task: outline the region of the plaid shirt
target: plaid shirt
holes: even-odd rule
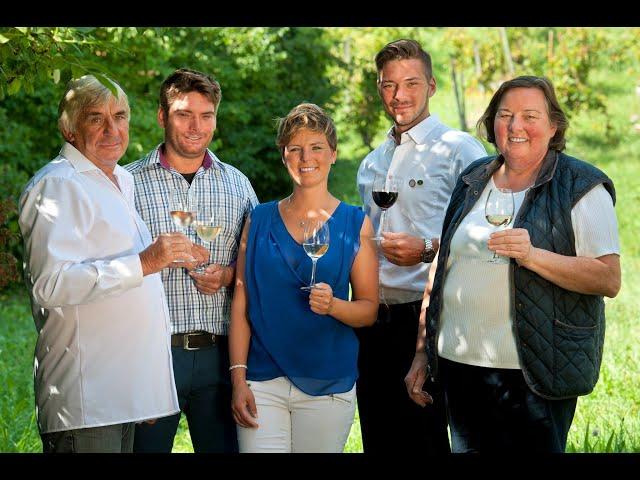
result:
[[[162,159],[159,145],[145,157],[124,166],[133,175],[135,182],[135,205],[154,238],[163,233],[177,231],[169,213],[169,198],[172,188],[180,188],[185,192],[195,190],[199,207],[207,217],[213,213],[221,220],[222,230],[213,242],[208,245],[211,263],[229,265],[236,260],[242,230],[245,220],[258,201],[255,193],[247,177],[231,165],[222,162],[208,149],[203,163],[196,173],[190,185],[185,178]],[[162,279],[165,289],[171,318],[172,334],[204,331],[227,336],[233,288],[223,287],[211,296],[199,293],[185,268],[166,268],[161,271]],[[202,245],[193,228],[186,228],[186,234],[193,242]]]

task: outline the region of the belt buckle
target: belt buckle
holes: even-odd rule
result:
[[[193,347],[193,348],[189,346],[189,337],[198,334],[190,333],[187,333],[183,334],[183,349],[186,350],[190,351],[197,350],[200,348],[198,347]]]

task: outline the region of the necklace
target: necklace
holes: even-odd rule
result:
[[[307,218],[303,218],[302,220],[296,215],[291,205],[291,195],[289,195],[286,199],[286,203],[284,207],[284,210],[291,215],[295,219],[294,221],[296,226],[303,229],[308,219]]]

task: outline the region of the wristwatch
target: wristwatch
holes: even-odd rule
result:
[[[426,263],[430,263],[434,260],[436,253],[433,247],[431,239],[423,238],[425,247],[421,254],[421,262]]]

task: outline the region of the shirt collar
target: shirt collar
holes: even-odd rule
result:
[[[431,114],[426,118],[407,131],[402,133],[400,143],[403,143],[410,138],[418,145],[425,143],[428,136],[440,123],[439,117],[435,114]],[[394,133],[394,127],[392,126],[387,133],[387,135],[395,144]]]
[[[97,170],[102,172],[102,170],[84,155],[74,146],[70,142],[65,142],[60,151],[60,155],[67,159],[73,166],[76,171],[80,173]],[[120,165],[116,164],[113,173],[116,176],[121,175],[124,170]]]
[[[164,142],[157,147],[157,160],[161,167],[167,170],[170,170],[170,165],[166,158],[164,151]],[[202,167],[205,171],[214,166],[218,169],[218,166],[215,161],[212,153],[207,149],[205,152],[202,163]]]

